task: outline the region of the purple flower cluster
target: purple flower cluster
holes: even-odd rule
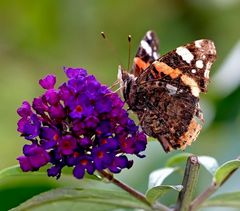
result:
[[[23,171],[36,171],[41,167],[49,163],[52,165],[48,170],[48,175],[59,178],[63,167],[73,167],[73,175],[77,178],[83,178],[85,173],[93,174],[95,170],[102,170],[106,169],[113,173],[118,173],[124,168],[130,168],[134,162],[127,158],[126,154],[134,154],[140,157],[145,157],[139,153],[145,150],[147,141],[144,133],[139,131],[139,127],[128,117],[128,113],[123,108],[124,104],[116,93],[112,93],[106,86],[100,84],[93,75],[87,75],[86,70],[79,68],[65,68],[65,72],[68,78],[67,82],[60,85],[58,89],[54,88],[57,79],[54,75],[48,75],[39,81],[42,88],[46,90],[42,96],[38,97],[33,100],[32,106],[25,100],[17,111],[21,118],[18,122],[18,130],[21,134],[29,143],[23,147],[23,155],[17,158]]]

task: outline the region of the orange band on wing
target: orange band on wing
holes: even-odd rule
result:
[[[165,63],[156,61],[153,64],[156,70],[160,73],[162,72],[163,73],[166,75],[168,75],[173,79],[175,79],[180,76],[183,83],[191,88],[191,90],[192,94],[196,97],[199,97],[200,89],[198,85],[194,79],[185,74],[182,74],[182,73],[178,68],[174,69],[169,66],[166,64]],[[153,73],[154,77],[155,77],[156,73],[155,76]],[[153,72],[152,70],[151,72]]]
[[[169,66],[166,64],[162,62],[157,62],[159,61],[153,63],[153,64],[157,71],[160,73],[162,72],[163,73],[166,75],[170,75],[169,76],[174,79],[178,77],[178,76],[183,73],[178,69],[174,69]]]
[[[200,132],[201,128],[202,128],[200,124],[198,124],[196,120],[193,118],[191,121],[187,131],[180,137],[180,142],[178,143],[182,146],[179,147],[183,150],[185,149],[187,145],[191,145],[192,142],[196,140],[197,137]]]
[[[190,77],[186,75],[182,75],[181,78],[181,79],[185,85],[189,86],[191,89],[192,94],[196,97],[199,97],[199,94],[201,91],[198,85],[195,80]]]
[[[141,69],[145,70],[149,65],[149,63],[144,62],[141,58],[137,57],[134,58],[134,63],[139,67],[137,68]]]

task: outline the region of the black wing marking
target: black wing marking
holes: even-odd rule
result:
[[[131,72],[133,74],[136,76],[140,75],[145,69],[146,65],[147,66],[156,60],[159,59],[160,55],[159,54],[159,41],[155,32],[151,31],[147,31],[147,32],[141,41],[139,47],[135,56]],[[140,59],[140,63],[139,61]]]
[[[201,39],[177,48],[174,50],[162,56],[158,60],[159,62],[163,62],[169,66],[174,69],[179,69],[182,73],[187,75],[192,78],[196,81],[199,87],[202,92],[207,92],[207,87],[209,80],[209,72],[212,65],[216,58],[216,50],[213,41],[205,39]]]

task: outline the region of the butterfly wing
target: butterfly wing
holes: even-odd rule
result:
[[[209,72],[212,65],[216,58],[216,51],[214,43],[211,40],[203,39],[202,40],[198,40],[183,46],[179,47],[172,51],[162,56],[147,69],[145,70],[139,78],[138,81],[148,81],[152,80],[159,79],[166,76],[166,75],[174,78],[178,78],[180,76],[185,75],[185,79],[186,77],[192,80],[187,82],[198,87],[201,92],[207,92],[207,87],[209,80]]]
[[[207,87],[209,76],[208,76],[210,68],[216,57],[216,51],[213,42],[209,40],[199,40],[186,45],[185,45],[174,50],[161,57],[150,65],[138,78],[136,81],[138,89],[135,92],[137,97],[135,101],[136,112],[138,116],[142,127],[146,134],[158,139],[166,152],[179,148],[184,149],[187,145],[192,143],[196,138],[201,129],[201,125],[197,122],[195,116],[202,120],[203,120],[199,104],[199,92],[207,92]]]
[[[136,93],[137,97],[135,101],[136,106],[134,107],[138,116],[141,126],[146,134],[159,140],[166,152],[170,151],[172,149],[179,149],[177,148],[185,149],[186,146],[192,143],[196,138],[202,126],[196,121],[194,117],[199,115],[199,98],[192,94],[190,88],[183,83],[181,83],[177,80],[153,80],[138,86]]]
[[[134,60],[131,72],[134,76],[138,77],[152,62],[156,61],[159,57],[159,41],[154,31],[148,31],[145,35],[141,41],[135,57]]]

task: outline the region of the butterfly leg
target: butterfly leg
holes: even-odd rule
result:
[[[199,102],[197,105],[197,109],[196,116],[200,119],[202,123],[206,123],[205,122],[202,111],[200,107],[200,106]]]
[[[120,82],[121,81],[117,80],[108,88],[111,89],[120,83]]]

